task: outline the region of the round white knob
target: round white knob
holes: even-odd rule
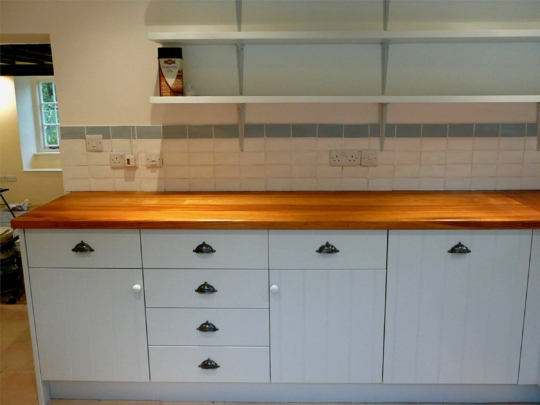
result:
[[[142,288],[140,284],[134,284],[132,288],[135,293],[140,293],[142,290]]]
[[[277,294],[279,292],[279,288],[278,285],[272,285],[270,288],[270,292],[273,294]]]

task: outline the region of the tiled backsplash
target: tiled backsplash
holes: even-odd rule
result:
[[[469,124],[390,124],[386,126],[384,151],[380,153],[378,167],[330,167],[329,150],[334,149],[380,149],[380,128],[378,124],[345,125],[325,124],[287,124],[245,125],[244,151],[240,152],[237,125],[119,126],[95,126],[61,127],[61,151],[65,191],[135,190],[148,191],[328,190],[484,190],[507,189],[540,189],[540,154],[537,150],[537,123]],[[139,168],[111,169],[108,155],[111,151],[139,153]],[[85,134],[102,134],[105,152],[85,152]],[[164,161],[163,168],[145,168],[143,153],[147,152],[161,151]]]

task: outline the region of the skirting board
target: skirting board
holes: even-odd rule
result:
[[[540,387],[536,385],[519,386],[515,385],[402,385],[370,384],[272,384],[172,383],[105,383],[83,382],[50,382],[51,398],[82,399],[138,400],[206,402],[218,401],[237,402],[443,402],[447,403],[518,402],[540,402]]]

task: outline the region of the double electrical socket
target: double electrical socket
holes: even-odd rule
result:
[[[355,166],[359,165],[364,166],[377,166],[378,162],[378,150],[367,150],[345,149],[339,149],[335,150],[330,150],[330,166]]]
[[[137,163],[136,154],[121,152],[118,153],[114,152],[110,154],[110,164],[112,168],[136,167],[137,167]]]

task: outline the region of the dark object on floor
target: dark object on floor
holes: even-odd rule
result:
[[[24,285],[20,252],[18,244],[18,236],[14,237],[12,228],[2,227],[0,230],[0,291],[1,293],[0,302],[7,304],[15,304],[24,293]]]
[[[5,205],[6,206],[13,217],[14,219],[15,217],[15,215],[9,205],[5,199],[3,195],[3,192],[9,191],[9,189],[2,189],[4,188],[0,189],[0,196],[3,201]]]

